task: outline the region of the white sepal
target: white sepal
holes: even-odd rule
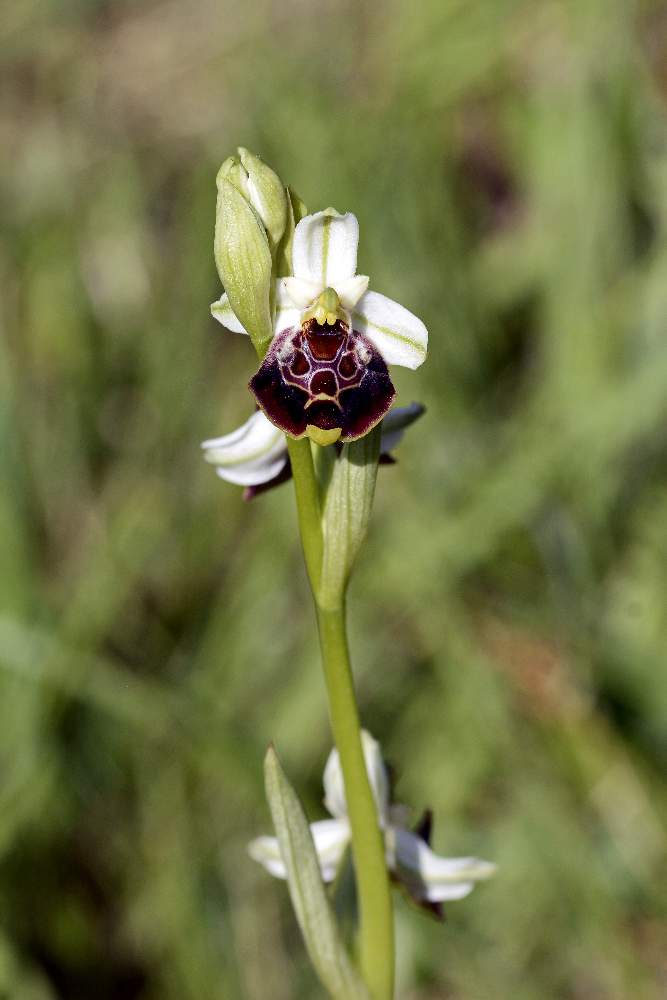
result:
[[[356,273],[357,251],[359,232],[358,221],[352,213],[340,214],[331,208],[305,217],[298,224],[295,229],[292,253],[294,276],[319,283],[320,291],[327,287],[336,287],[338,283],[353,277]]]
[[[249,843],[247,848],[249,856],[255,861],[262,865],[271,875],[277,878],[285,879],[287,874],[285,866],[281,856],[277,838],[269,836],[261,836],[254,839]]]
[[[238,319],[232,309],[227,294],[225,292],[219,300],[211,304],[210,308],[212,316],[222,324],[227,329],[233,332],[247,335],[247,332]]]
[[[258,410],[241,427],[222,437],[207,440],[202,443],[205,459],[216,467],[216,471],[220,478],[238,485],[251,486],[263,484],[276,477],[283,469],[287,461],[287,453],[285,437],[265,416],[262,412]]]
[[[310,828],[319,862],[323,881],[327,883],[333,881],[350,838],[349,822],[345,819],[333,819],[319,821],[311,824]],[[288,875],[281,855],[277,838],[266,836],[255,838],[248,846],[248,852],[251,858],[261,864],[274,877],[285,879]]]
[[[388,810],[389,796],[389,782],[379,743],[365,730],[362,730],[362,743],[367,772],[378,810],[381,825],[384,825]],[[346,818],[348,814],[345,796],[343,778],[338,751],[335,747],[329,755],[325,768],[323,782],[325,794],[324,803],[330,814],[339,819]]]
[[[439,902],[463,898],[471,892],[476,882],[490,878],[496,871],[496,865],[474,858],[446,858],[438,855],[417,835],[404,828],[392,827],[387,838],[387,847],[392,868],[399,873],[403,881],[408,882],[419,897],[429,902]]]
[[[300,311],[287,296],[281,281],[277,281],[277,306],[274,327],[276,334],[290,327],[297,327],[300,322]],[[220,299],[213,303],[210,308],[212,316],[227,329],[234,333],[248,334],[236,316],[232,309],[227,295],[223,294]]]
[[[383,295],[368,290],[356,305],[352,317],[354,329],[366,336],[378,350],[387,364],[394,364],[413,369],[418,368],[426,358],[428,341],[428,334],[425,326],[421,320],[404,307]]]

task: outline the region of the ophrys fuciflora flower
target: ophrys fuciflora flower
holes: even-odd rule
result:
[[[359,227],[355,215],[329,209],[303,218],[295,228],[292,251],[293,275],[277,279],[275,290],[276,307],[273,338],[263,362],[249,384],[257,403],[272,423],[291,438],[309,437],[320,445],[354,440],[368,433],[386,415],[396,394],[387,365],[395,364],[415,369],[425,360],[428,336],[424,323],[406,309],[386,296],[368,290],[369,277],[356,274]],[[225,295],[211,307],[213,315],[229,329],[245,333]]]

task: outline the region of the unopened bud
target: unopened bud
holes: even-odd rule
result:
[[[272,259],[266,232],[255,211],[235,184],[220,170],[217,180],[218,191],[214,249],[216,265],[233,311],[242,325],[249,334],[258,353],[262,356],[273,335],[270,298],[272,285]]]
[[[241,163],[241,169],[245,171],[246,177],[247,196],[264,224],[272,249],[278,245],[285,230],[287,217],[287,198],[285,189],[278,175],[257,156],[240,146],[238,150]]]

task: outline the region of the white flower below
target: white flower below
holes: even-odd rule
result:
[[[368,732],[362,731],[363,747],[369,779],[378,808],[380,823],[384,832],[387,863],[393,875],[417,902],[430,906],[466,897],[478,882],[489,878],[497,870],[495,865],[472,857],[454,858],[441,857],[431,850],[426,840],[406,827],[406,807],[390,803],[389,781],[379,745]],[[338,753],[335,748],[329,756],[324,773],[325,806],[334,818],[313,823],[310,827],[324,882],[332,882],[351,838],[344,791],[344,786]],[[248,847],[250,856],[275,877],[286,879],[286,871],[276,838],[264,836],[253,840]]]
[[[272,424],[262,411],[257,411],[241,427],[222,437],[207,440],[202,443],[205,460],[214,466],[219,477],[231,483],[248,487],[261,486],[280,476],[288,464],[287,442],[285,435]],[[392,409],[384,419],[382,427],[381,452],[386,455],[397,446],[402,438],[406,428],[425,411],[419,403],[412,403],[408,406]]]
[[[356,274],[359,227],[357,219],[352,213],[340,214],[332,208],[302,218],[295,228],[292,251],[293,275],[276,280],[276,314],[274,326],[274,338],[286,329],[300,327],[305,313],[314,308],[325,289],[333,289],[337,295],[349,327],[364,335],[380,353],[386,363],[417,369],[426,358],[428,339],[426,327],[421,320],[395,301],[381,294],[368,290],[369,277]],[[241,333],[246,332],[231,308],[227,294],[211,305],[211,314],[229,330]],[[321,316],[317,322],[334,322]]]
[[[262,411],[257,411],[240,427],[228,434],[218,438],[206,440],[202,444],[206,461],[214,465],[219,478],[238,485],[249,486],[263,484],[278,476],[287,464],[287,450],[285,436],[265,416]]]

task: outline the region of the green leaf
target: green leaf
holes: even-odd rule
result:
[[[266,755],[264,768],[266,792],[282,857],[286,867],[290,896],[309,956],[322,983],[335,1000],[369,1000],[369,995],[343,944],[321,876],[320,869],[308,822],[298,797],[289,782],[272,745]]]
[[[368,434],[356,441],[344,445],[335,463],[325,495],[322,519],[323,553],[318,596],[319,606],[325,609],[338,607],[344,595],[352,568],[368,528],[374,496],[381,439],[381,424]]]

